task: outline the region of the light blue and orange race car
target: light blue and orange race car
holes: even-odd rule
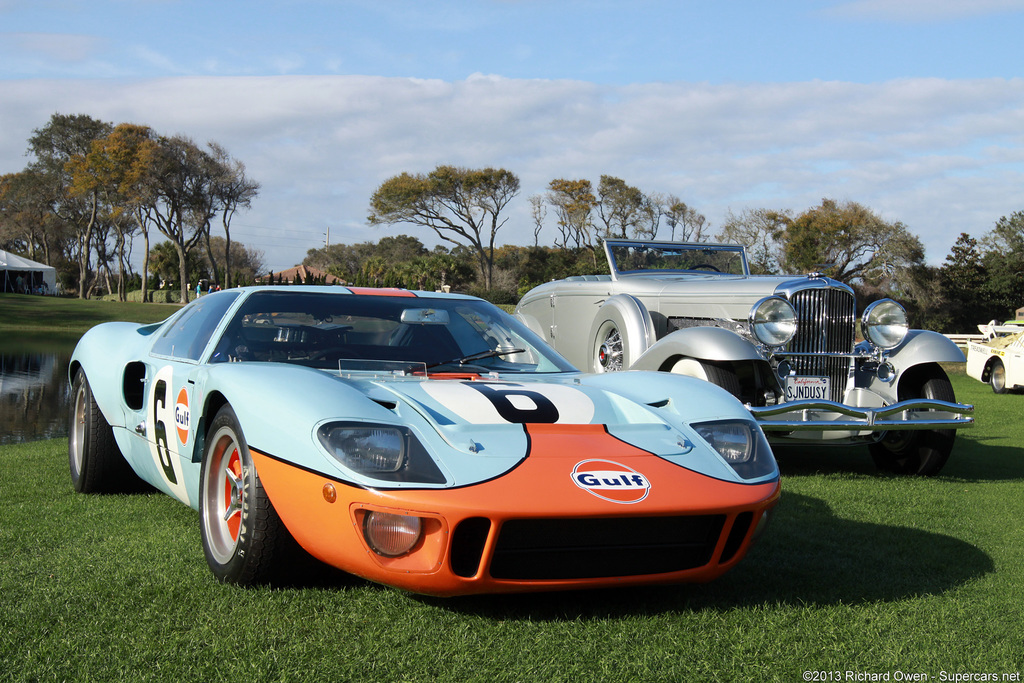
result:
[[[124,491],[148,484],[198,510],[205,557],[219,580],[246,585],[280,580],[309,557],[349,573],[418,593],[442,596],[711,580],[738,563],[765,525],[780,492],[778,468],[763,434],[737,399],[707,382],[663,373],[630,372],[592,375],[580,373],[518,321],[486,301],[462,295],[336,287],[253,287],[227,290],[201,297],[158,325],[106,323],[83,336],[69,364],[73,388],[68,459],[74,487],[82,493]]]

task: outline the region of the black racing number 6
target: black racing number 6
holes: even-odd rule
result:
[[[492,404],[502,418],[511,423],[556,423],[559,418],[559,412],[554,404],[549,398],[538,392],[525,389],[519,385],[497,388],[483,383],[473,382],[465,382],[464,384],[473,388],[485,396]],[[530,408],[517,407],[509,397],[522,397],[532,402],[534,407]]]
[[[165,381],[161,380],[156,382],[153,406],[154,432],[156,446],[163,471],[166,478],[171,484],[178,484],[171,460],[166,423],[160,418],[169,412],[167,406],[167,385]]]

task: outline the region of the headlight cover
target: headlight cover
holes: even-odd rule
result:
[[[900,304],[890,299],[881,299],[869,305],[863,312],[862,321],[863,335],[874,345],[883,349],[891,349],[902,343],[908,331],[908,325],[905,310]]]
[[[753,423],[743,420],[722,420],[692,424],[693,428],[702,439],[709,444],[736,472],[741,478],[751,480],[778,473],[777,466],[770,448],[761,430]]]
[[[782,346],[789,342],[797,331],[797,316],[794,307],[786,300],[780,297],[774,296],[761,299],[753,306],[749,315],[750,327],[754,335],[759,341],[768,346]]]
[[[372,550],[383,557],[398,557],[407,553],[412,549],[422,536],[423,528],[421,517],[374,511],[368,511],[364,518],[363,525],[363,535]]]
[[[329,422],[320,426],[316,433],[319,442],[333,458],[346,467],[360,474],[384,481],[403,483],[445,483],[445,477],[420,442],[407,428],[391,425],[350,422]]]

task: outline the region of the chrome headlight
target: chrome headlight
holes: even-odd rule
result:
[[[908,325],[905,310],[900,304],[890,299],[883,299],[872,303],[864,311],[862,318],[863,333],[866,339],[876,346],[883,349],[891,349],[902,343],[908,331]]]
[[[753,307],[749,315],[750,327],[755,337],[764,344],[768,346],[782,346],[789,342],[797,332],[797,316],[794,307],[786,300],[780,297],[772,296],[760,300]]]
[[[692,426],[699,436],[705,441],[744,479],[754,479],[777,472],[777,465],[762,431],[752,423],[744,420],[725,420],[693,424]]]
[[[406,428],[396,426],[346,422],[332,422],[322,425],[317,431],[317,437],[320,443],[333,458],[350,470],[377,479],[394,482],[445,483],[445,477],[416,437]]]

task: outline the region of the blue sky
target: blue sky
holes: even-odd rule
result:
[[[1024,208],[1024,86],[1020,37],[1024,31],[1024,0],[884,0],[761,2],[478,0],[474,2],[345,1],[237,2],[158,0],[0,0],[0,174],[24,168],[27,138],[54,113],[84,113],[115,123],[128,121],[223,144],[264,187],[252,210],[235,220],[239,239],[264,251],[269,268],[289,268],[331,233],[331,242],[355,242],[406,231],[433,245],[437,240],[411,226],[372,230],[364,225],[369,196],[384,179],[402,171],[425,172],[444,162],[475,167],[502,166],[519,174],[524,188],[499,241],[526,245],[532,238],[527,199],[554,178],[616,175],[646,191],[677,194],[720,226],[729,212],[758,207],[804,210],[826,197],[859,201],[923,237],[930,262],[940,263],[961,231],[981,236],[1001,216]]]

